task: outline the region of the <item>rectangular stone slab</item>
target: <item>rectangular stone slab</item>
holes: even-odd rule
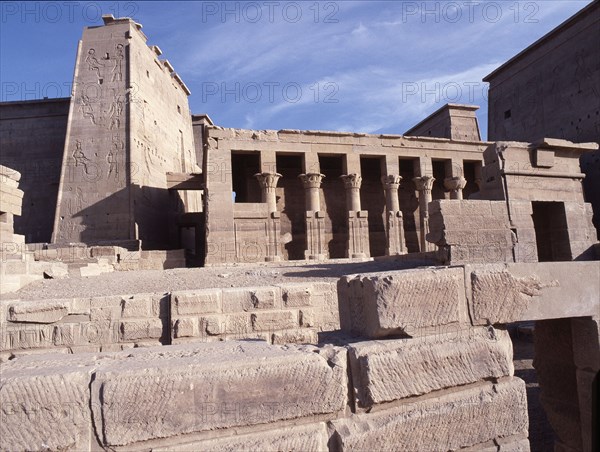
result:
[[[348,305],[342,307],[350,316],[351,332],[367,338],[379,338],[394,335],[413,335],[418,329],[458,323],[467,316],[460,311],[466,311],[466,305],[463,268],[437,268],[399,271],[380,274],[367,275],[351,279],[348,283],[348,288],[341,303]]]
[[[294,426],[285,426],[266,431],[197,441],[162,447],[153,447],[152,452],[178,452],[201,451],[245,451],[249,452],[258,451],[287,451],[308,452],[327,451],[328,434],[325,423]]]
[[[90,402],[89,385],[95,365],[95,355],[77,355],[47,354],[23,357],[2,364],[0,375],[0,450],[90,450],[93,428],[89,406]]]
[[[558,262],[476,265],[465,265],[465,282],[468,289],[469,307],[474,323],[478,325],[573,317],[597,316],[600,311],[600,261],[589,262]]]
[[[130,358],[107,364],[98,370],[91,386],[96,430],[105,446],[127,445],[135,442],[218,429],[261,424],[307,416],[337,413],[343,410],[347,403],[347,387],[345,350],[331,347],[320,349],[314,347],[270,346],[262,342],[247,341],[180,345],[144,352],[132,351]]]
[[[496,384],[482,383],[466,387],[460,390],[448,390],[438,397],[426,396],[414,399],[413,403],[408,403],[383,411],[355,415],[349,418],[332,421],[332,425],[335,430],[332,440],[336,451],[360,451],[364,450],[385,451],[415,451],[453,450],[486,442],[495,438],[527,432],[528,422],[525,382],[515,377],[506,377]]]
[[[492,328],[480,327],[417,338],[356,343],[349,346],[349,355],[356,400],[360,408],[369,408],[375,404],[393,401],[412,396],[426,394],[432,391],[476,382],[491,377],[496,378],[511,375],[515,372],[512,361],[512,343],[507,332]]]

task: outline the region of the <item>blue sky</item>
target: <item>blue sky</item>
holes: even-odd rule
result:
[[[101,24],[101,14],[130,15],[142,24],[150,45],[157,44],[191,90],[190,105],[193,113],[208,113],[216,124],[226,127],[265,129],[312,129],[401,134],[442,105],[449,102],[480,105],[478,116],[483,135],[487,135],[487,86],[481,80],[484,76],[588,4],[589,0],[547,1],[412,1],[266,2],[1,2],[0,33],[0,76],[2,101],[69,96],[76,49],[83,27]]]

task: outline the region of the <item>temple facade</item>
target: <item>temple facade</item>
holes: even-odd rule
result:
[[[135,250],[186,249],[189,265],[305,260],[358,259],[438,251],[448,245],[430,225],[432,201],[489,200],[550,202],[555,194],[558,201],[576,203],[567,207],[568,215],[579,215],[578,237],[569,239],[572,260],[582,255],[593,240],[587,236],[591,209],[585,205],[577,159],[596,150],[598,145],[546,141],[542,151],[536,143],[482,142],[474,105],[447,104],[402,135],[379,135],[345,132],[284,130],[246,130],[217,127],[206,114],[192,115],[188,103],[190,91],[157,46],[148,46],[141,25],[130,19],[105,16],[103,26],[86,28],[78,47],[71,98],[66,99],[0,103],[0,134],[3,144],[2,164],[19,171],[25,194],[21,219],[15,222],[15,232],[24,236],[27,243],[48,247],[110,245]],[[518,243],[540,244],[533,225],[509,242],[511,249],[503,260],[519,261]],[[53,171],[33,171],[29,166],[32,156],[44,156]],[[516,155],[517,172],[498,166],[498,159]],[[46,131],[52,125],[52,132],[45,141],[30,130]],[[551,207],[539,205],[541,217],[553,216]],[[516,182],[524,179],[536,182],[524,189]],[[518,228],[511,218],[507,226],[516,237]],[[499,153],[502,147],[521,151]],[[497,228],[483,223],[478,229]],[[567,189],[555,189],[552,180]],[[556,259],[567,256],[557,252]]]

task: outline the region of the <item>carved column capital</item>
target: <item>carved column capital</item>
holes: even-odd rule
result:
[[[456,177],[452,177],[444,179],[444,185],[447,190],[455,191],[464,189],[466,185],[466,179],[463,177],[460,176]]]
[[[392,175],[383,176],[381,177],[381,181],[385,188],[389,190],[390,189],[398,189],[402,178],[402,176],[390,174]]]
[[[325,175],[318,173],[308,173],[306,174],[301,174],[298,176],[301,180],[305,189],[316,188],[320,188],[323,178],[325,178]]]
[[[354,173],[352,174],[344,175],[340,176],[344,183],[345,188],[348,189],[360,189],[362,182],[362,176],[358,174]]]
[[[416,185],[417,190],[420,191],[427,192],[432,190],[435,179],[433,176],[420,176],[422,177],[417,177],[413,178],[413,181]]]
[[[265,189],[271,189],[276,188],[278,180],[283,176],[278,173],[262,172],[264,173],[258,173],[254,175],[257,179],[261,187]]]

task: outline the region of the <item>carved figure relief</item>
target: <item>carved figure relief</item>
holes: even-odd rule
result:
[[[111,81],[122,81],[122,64],[124,57],[124,48],[123,44],[118,43],[115,47],[116,49],[114,59],[114,65],[112,71],[112,76]]]
[[[124,144],[118,135],[114,136],[111,147],[106,157],[106,160],[108,164],[108,176],[114,175],[114,178],[117,179],[119,174],[118,159],[119,152],[124,149]]]
[[[114,99],[110,106],[108,110],[108,116],[110,120],[108,127],[109,130],[115,129],[120,127],[121,116],[123,111],[124,104],[122,99],[120,95],[114,94]]]
[[[75,150],[73,151],[72,156],[74,158],[76,167],[81,165],[87,175],[88,173],[88,165],[90,161],[86,156],[82,149],[82,145],[80,140],[76,140]]]
[[[87,95],[82,95],[80,102],[79,110],[82,114],[84,118],[89,118],[92,124],[96,125],[96,121],[93,107]]]
[[[96,72],[98,79],[101,80],[102,78],[100,71],[104,64],[100,63],[96,57],[94,48],[90,48],[86,57],[85,61],[88,65],[88,70]]]

